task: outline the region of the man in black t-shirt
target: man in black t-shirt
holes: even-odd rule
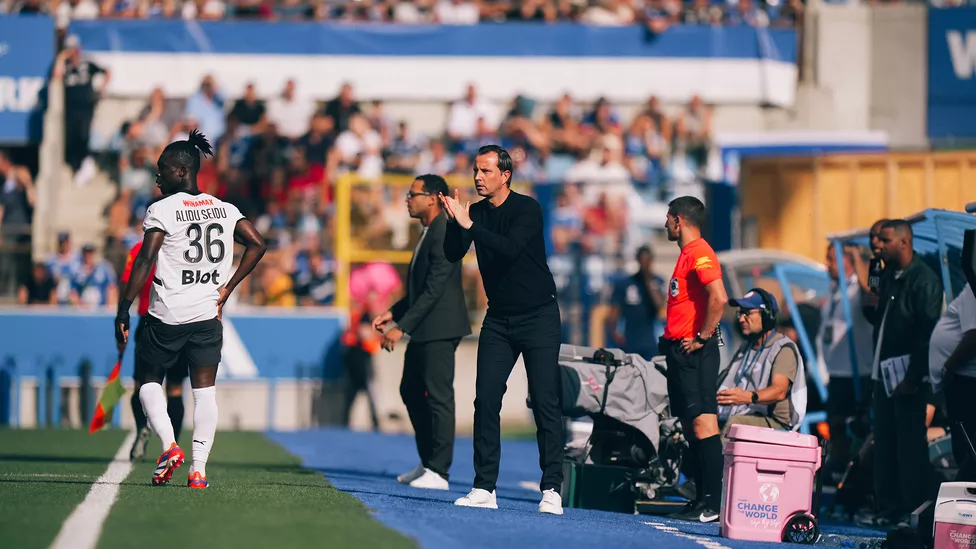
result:
[[[313,117],[309,131],[297,140],[296,146],[304,151],[305,158],[309,164],[314,165],[326,166],[329,151],[331,150],[335,142],[335,134],[333,131],[333,122],[328,116],[322,113],[316,113]]]
[[[32,176],[26,167],[15,165],[5,151],[0,150],[0,294],[10,295],[17,291],[19,285],[30,277],[31,225],[35,200],[35,189]]]
[[[475,483],[470,493],[456,501],[455,505],[497,509],[495,491],[500,459],[500,414],[507,381],[520,354],[524,360],[535,422],[543,476],[539,486],[543,494],[539,507],[540,513],[563,514],[561,496],[564,437],[560,404],[560,375],[558,360],[561,341],[561,324],[554,280],[546,261],[542,208],[535,199],[510,190],[513,162],[508,152],[497,144],[480,147],[475,161],[474,180],[477,192],[485,200],[461,205],[457,191],[454,197],[440,196],[450,221],[445,235],[444,252],[449,262],[461,261],[473,241],[489,306],[479,337],[474,428],[474,453]]]
[[[348,130],[350,121],[353,116],[362,112],[358,102],[354,101],[352,86],[348,83],[344,83],[341,88],[339,95],[326,103],[323,113],[332,118],[336,135]]]
[[[264,116],[266,112],[266,108],[264,102],[257,98],[255,88],[253,82],[246,85],[244,96],[235,102],[232,108],[230,115],[235,117],[242,125],[249,127],[253,126],[259,122]]]
[[[21,285],[18,291],[18,304],[27,305],[37,305],[56,304],[54,297],[55,282],[47,268],[43,263],[34,263],[32,276]]]
[[[110,73],[95,63],[82,59],[80,43],[76,36],[70,34],[65,40],[65,50],[58,56],[58,74],[63,76],[64,90],[65,136],[65,161],[76,174],[76,180],[80,183],[94,175],[95,169],[94,163],[90,158],[89,144],[92,120],[97,102],[109,81]],[[104,76],[97,91],[93,84],[93,78],[100,74]]]

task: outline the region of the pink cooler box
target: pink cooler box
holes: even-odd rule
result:
[[[945,482],[941,484],[934,513],[933,533],[934,541],[934,549],[969,549],[976,546],[976,483],[964,482]]]
[[[733,425],[728,432],[729,441],[724,445],[724,476],[720,525],[720,536],[732,539],[756,541],[781,542],[785,532],[791,532],[791,541],[812,544],[817,536],[817,524],[810,511],[816,473],[821,465],[821,449],[815,436],[751,426]]]

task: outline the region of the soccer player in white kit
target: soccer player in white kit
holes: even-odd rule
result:
[[[191,470],[187,480],[189,488],[206,488],[208,484],[205,469],[216,431],[218,415],[215,382],[222,346],[221,310],[229,295],[254,268],[266,251],[266,245],[260,234],[235,206],[199,191],[196,180],[201,160],[200,153],[212,155],[212,147],[203,135],[193,129],[186,141],[173,142],[165,148],[158,160],[157,184],[164,196],[148,208],[144,224],[145,237],[140,251],[134,259],[129,281],[119,305],[115,326],[116,339],[120,346],[127,342],[130,323],[129,309],[149,276],[152,265],[156,264],[148,314],[142,317],[137,359],[145,366],[139,374],[141,386],[139,396],[150,426],[162,440],[163,449],[152,478],[152,484],[161,485],[168,482],[185,457],[175,439],[161,382],[168,369],[182,362],[188,367],[195,407]],[[231,276],[235,240],[246,247],[237,271]]]

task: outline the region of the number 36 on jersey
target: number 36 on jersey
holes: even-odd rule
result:
[[[191,195],[182,192],[170,195],[150,206],[143,226],[146,231],[158,230],[165,233],[164,242],[157,259],[150,313],[166,323],[184,323],[213,318],[221,285],[228,280],[233,264],[234,235],[236,224],[243,216],[236,206],[206,194]]]

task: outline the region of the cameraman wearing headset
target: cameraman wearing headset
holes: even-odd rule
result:
[[[778,308],[775,297],[762,289],[756,288],[746,293],[742,299],[729,299],[729,305],[739,308],[737,315],[738,324],[745,341],[733,357],[731,363],[719,374],[720,384],[717,396],[720,422],[724,422],[722,433],[723,442],[727,440],[728,430],[735,424],[757,426],[789,431],[795,429],[802,421],[806,411],[806,390],[804,364],[797,344],[776,330]]]

